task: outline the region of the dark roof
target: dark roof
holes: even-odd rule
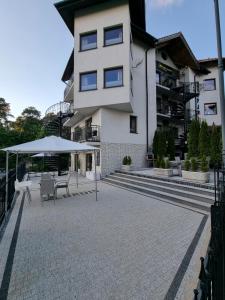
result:
[[[106,3],[119,4],[123,1],[121,0],[65,0],[59,2],[55,4],[55,6],[61,16],[72,34],[74,34],[74,15],[75,11],[92,6],[99,4]],[[131,22],[137,26],[144,30],[146,30],[145,7],[145,0],[125,0],[129,2],[131,18]]]
[[[218,58],[209,58],[205,59],[199,60],[200,65],[206,68],[209,68],[218,66]],[[225,69],[225,56],[223,59],[224,71]]]
[[[131,27],[132,33],[134,37],[135,38],[148,45],[148,46],[155,47],[155,45],[157,41],[157,39],[148,33],[144,30],[137,26],[133,24],[131,24]]]
[[[71,76],[74,71],[74,48],[69,59],[66,66],[65,70],[63,74],[62,79],[63,82],[68,81],[71,77]]]
[[[200,65],[198,61],[192,51],[182,33],[183,32],[179,32],[174,34],[160,38],[159,38],[157,44],[156,42],[156,47],[160,49],[165,49],[166,51],[177,66],[188,66],[195,70],[200,70]]]

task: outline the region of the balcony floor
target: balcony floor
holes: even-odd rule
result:
[[[1,296],[9,296],[1,299],[17,300],[28,299],[36,300],[49,299],[80,299],[85,300],[130,299],[164,299],[166,295],[171,299],[175,299],[168,291],[175,293],[179,288],[184,275],[183,270],[190,259],[190,247],[202,221],[203,215],[197,212],[141,195],[100,182],[99,187],[99,201],[95,202],[95,195],[93,191],[93,182],[88,185],[82,185],[78,193],[74,184],[72,190],[78,194],[65,199],[62,191],[55,205],[50,200],[41,205],[38,187],[38,179],[34,177],[31,192],[33,199],[31,205],[19,195],[2,239],[0,234],[0,279],[2,283],[0,292]],[[176,299],[182,299],[183,288],[181,284],[182,290]],[[87,183],[86,179],[82,178],[82,183]]]

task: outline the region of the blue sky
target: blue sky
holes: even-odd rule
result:
[[[63,92],[65,86],[60,80],[73,46],[73,38],[61,19],[53,5],[56,0],[8,0],[1,3],[0,18],[0,36],[1,40],[0,53],[0,96],[6,99],[11,105],[12,113],[16,116],[20,114],[24,108],[31,105],[37,107],[44,114],[47,108],[53,104],[63,100]],[[147,0],[147,13],[148,31],[155,36],[159,37],[170,34],[175,32],[182,31],[197,58],[204,58],[217,56],[216,47],[215,28],[213,0]],[[225,37],[225,1],[220,0],[222,33]],[[225,40],[223,37],[223,49],[225,52]]]

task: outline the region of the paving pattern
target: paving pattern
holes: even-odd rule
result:
[[[166,299],[173,299],[167,296],[172,283],[179,275],[178,270],[199,228],[204,216],[199,213],[147,197],[125,190],[102,183],[99,184],[99,201],[95,202],[95,193],[78,193],[86,191],[93,191],[94,186],[92,182],[92,186],[84,185],[77,191],[74,185],[72,193],[77,193],[76,195],[68,198],[60,197],[54,206],[53,201],[44,202],[41,206],[37,183],[33,185],[32,196],[33,200],[30,205],[25,198],[14,256],[9,284],[7,299],[12,300],[70,299],[93,300],[128,300]],[[0,283],[2,280],[4,271],[7,266],[6,261],[21,203],[22,197],[19,197],[0,245]]]

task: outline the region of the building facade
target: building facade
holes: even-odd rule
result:
[[[199,81],[203,82],[208,79],[209,73],[203,61],[199,62],[195,57],[182,34],[178,33],[157,40],[146,32],[145,19],[145,0],[112,0],[108,1],[100,0],[88,1],[66,0],[56,4],[57,9],[74,37],[74,48],[63,75],[62,80],[67,84],[64,95],[64,101],[69,102],[75,114],[64,125],[71,128],[71,139],[75,141],[93,145],[101,149],[97,157],[97,168],[103,177],[121,167],[123,158],[127,155],[131,157],[134,168],[142,168],[147,166],[146,157],[151,151],[154,134],[157,128],[166,127],[173,128],[176,139],[177,155],[182,155],[185,146],[186,132],[189,120],[195,115],[199,105],[200,116],[202,111]],[[93,170],[94,158],[90,153],[72,156],[72,169],[80,169],[83,175]],[[212,100],[206,100],[203,110],[207,108],[208,116],[213,108],[214,98],[212,94]],[[213,83],[207,82],[209,87]]]

